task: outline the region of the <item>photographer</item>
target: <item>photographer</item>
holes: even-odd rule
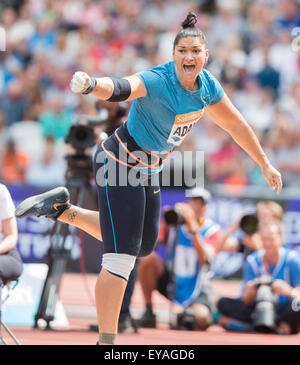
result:
[[[205,330],[212,322],[211,312],[212,305],[210,296],[211,292],[208,272],[207,268],[215,252],[215,248],[220,232],[219,226],[206,216],[207,202],[210,196],[208,191],[199,188],[195,188],[186,191],[188,202],[176,204],[175,211],[171,210],[165,212],[164,219],[161,224],[160,238],[166,240],[166,260],[159,256],[160,247],[150,255],[140,260],[138,273],[146,305],[146,309],[139,322],[140,327],[156,327],[156,317],[152,311],[152,294],[155,289],[170,300],[174,301],[184,307],[185,311],[178,316],[177,328],[184,329],[196,329]],[[177,225],[169,225],[170,215],[174,215],[178,214]],[[162,237],[163,233],[166,237]]]
[[[282,207],[274,201],[259,201],[256,206],[256,215],[245,215],[231,226],[221,237],[218,243],[218,252],[222,251],[233,252],[239,252],[243,253],[245,258],[251,253],[256,251],[262,248],[262,244],[260,236],[257,231],[258,224],[273,219],[282,221],[283,213]],[[241,231],[237,230],[241,229]]]
[[[218,309],[220,313],[230,318],[221,317],[218,322],[223,325],[227,330],[234,329],[247,330],[252,329],[263,332],[280,332],[281,328],[285,327],[285,331],[291,334],[295,334],[299,332],[300,322],[300,311],[293,311],[292,301],[300,298],[300,258],[297,252],[287,249],[283,247],[282,223],[277,220],[269,220],[260,223],[259,231],[259,235],[262,242],[263,248],[249,255],[246,261],[244,272],[243,287],[241,295],[239,299],[227,298],[221,298],[218,303]],[[271,280],[263,279],[267,275]],[[263,286],[263,293],[259,290]],[[259,304],[264,301],[264,306]],[[262,323],[257,323],[259,319]]]

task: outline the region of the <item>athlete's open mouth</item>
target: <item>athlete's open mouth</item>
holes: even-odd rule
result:
[[[195,68],[195,65],[183,65],[184,70],[186,73],[190,73],[194,72]]]

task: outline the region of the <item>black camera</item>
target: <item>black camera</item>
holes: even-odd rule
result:
[[[268,275],[254,279],[257,289],[257,294],[255,300],[255,308],[253,314],[253,320],[252,324],[255,331],[263,333],[275,333],[277,328],[276,323],[276,314],[274,300],[274,295],[271,288],[272,278]]]
[[[65,142],[71,144],[75,150],[80,150],[84,151],[85,149],[93,147],[96,143],[96,139],[94,134],[94,130],[93,128],[86,125],[73,125],[70,129],[68,134],[65,139]]]
[[[164,218],[167,224],[172,225],[180,225],[185,223],[184,217],[182,215],[180,211],[176,205],[171,209],[167,210],[166,210],[164,214]]]
[[[242,218],[240,221],[240,227],[246,234],[251,235],[258,231],[258,219],[256,215],[253,215],[249,214],[242,217]]]
[[[197,330],[197,327],[196,318],[192,310],[188,308],[186,308],[183,312],[178,314],[177,317],[177,321],[175,329],[180,330],[188,330],[192,331]]]
[[[86,115],[77,115],[75,118],[74,123],[71,127],[68,134],[65,139],[65,142],[71,144],[78,154],[83,154],[85,150],[94,146],[97,142],[96,137],[94,131],[94,127],[105,124],[108,117],[108,113],[107,109],[100,107],[96,105],[96,107],[98,114],[94,116]]]

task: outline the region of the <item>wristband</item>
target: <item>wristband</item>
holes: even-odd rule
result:
[[[93,78],[92,76],[91,80],[91,84],[88,88],[88,89],[81,93],[84,95],[86,95],[93,91],[97,84],[97,82],[96,78]]]

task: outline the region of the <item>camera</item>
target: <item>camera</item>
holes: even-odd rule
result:
[[[179,209],[178,206],[175,205],[174,207],[170,209],[165,211],[164,216],[164,218],[167,224],[172,225],[181,225],[185,223],[185,222],[184,218]]]
[[[83,154],[86,149],[93,147],[96,143],[96,137],[94,131],[94,127],[101,125],[106,122],[108,117],[108,113],[107,109],[99,107],[96,103],[96,107],[98,114],[94,116],[84,115],[79,115],[75,117],[74,124],[70,129],[68,134],[65,139],[65,142],[71,144],[78,154]]]
[[[257,216],[253,214],[249,214],[242,217],[242,218],[240,221],[240,227],[246,234],[251,235],[258,231],[258,220]]]
[[[186,308],[183,312],[178,314],[177,317],[177,322],[175,328],[175,329],[180,330],[188,330],[192,331],[197,330],[196,318],[192,310],[188,308]]]
[[[78,151],[82,151],[82,153],[85,149],[93,147],[96,143],[96,139],[95,137],[93,128],[86,125],[75,125],[70,127],[70,129],[68,134],[65,139],[65,142],[71,144],[74,149]]]
[[[256,332],[267,333],[276,333],[276,316],[274,300],[274,295],[271,288],[272,279],[269,275],[265,275],[254,280],[257,288],[257,293],[255,301],[255,306],[253,314],[253,327]]]

